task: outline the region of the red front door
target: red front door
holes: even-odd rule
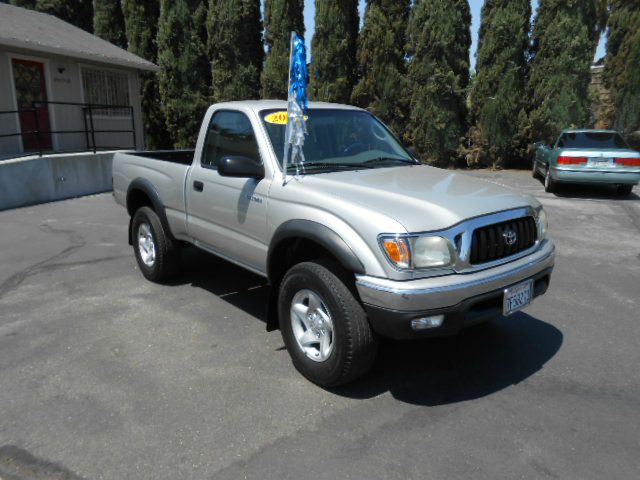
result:
[[[13,74],[17,100],[17,107],[21,112],[19,113],[24,151],[51,150],[52,144],[48,105],[34,102],[47,102],[44,68],[42,63],[28,60],[12,59]]]

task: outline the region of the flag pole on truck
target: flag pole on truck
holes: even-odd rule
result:
[[[304,39],[295,32],[291,32],[288,86],[287,125],[286,123],[283,162],[284,179],[286,184],[287,167],[289,163],[296,165],[296,175],[300,174],[300,168],[304,169],[304,155],[303,150],[304,138],[307,133],[306,122],[306,115],[308,108],[307,89],[309,80],[306,61],[306,51]]]

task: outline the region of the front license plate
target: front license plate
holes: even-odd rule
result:
[[[506,289],[504,290],[503,305],[503,315],[507,316],[517,311],[522,309],[531,303],[533,290],[533,281],[530,280]]]

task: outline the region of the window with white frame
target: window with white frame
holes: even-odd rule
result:
[[[130,104],[128,77],[127,73],[107,70],[102,70],[90,68],[82,68],[82,78],[84,93],[84,99],[85,103],[102,105],[125,106],[129,106]],[[93,114],[108,116],[129,116],[131,111],[127,108],[102,108],[93,110]]]

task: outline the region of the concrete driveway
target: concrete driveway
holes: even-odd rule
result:
[[[526,172],[481,172],[471,174],[536,196],[546,205],[559,254],[549,292],[524,312],[466,332],[457,338],[404,343],[385,342],[373,373],[353,385],[329,392],[307,382],[293,369],[278,332],[265,332],[264,313],[266,290],[262,279],[198,251],[187,252],[184,272],[171,285],[159,286],[143,280],[127,242],[127,214],[106,194],[0,213],[0,479],[348,479],[501,478],[640,479],[640,197],[621,200],[605,189],[566,188],[558,195],[544,194],[542,185]]]

